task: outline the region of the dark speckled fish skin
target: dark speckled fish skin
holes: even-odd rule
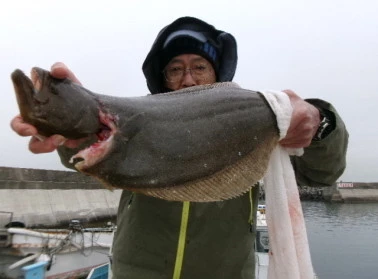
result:
[[[101,126],[98,117],[99,110],[115,117],[116,132],[112,141],[112,145],[105,157],[93,165],[79,170],[101,180],[107,186],[131,190],[171,200],[189,200],[198,201],[221,200],[237,196],[246,191],[264,175],[270,153],[278,141],[278,131],[275,116],[266,101],[259,93],[243,89],[232,83],[219,83],[212,85],[198,86],[163,94],[129,98],[122,98],[92,93],[88,90],[69,81],[53,79],[47,72],[39,69],[42,87],[40,91],[53,100],[38,108],[47,115],[56,114],[53,121],[47,125],[30,114],[35,105],[32,101],[26,106],[23,101],[19,101],[21,113],[25,120],[23,111],[29,112],[30,122],[38,128],[43,127],[45,135],[54,134],[70,135],[71,138],[78,138],[96,133]],[[26,81],[16,73],[12,77],[19,100],[24,98],[25,88]],[[79,150],[60,147],[59,151],[64,164],[71,167],[67,160]],[[88,112],[81,115],[78,123],[76,111],[85,108]],[[204,197],[200,196],[211,188],[214,193]],[[56,119],[64,119],[64,126]],[[64,110],[57,109],[64,106]]]

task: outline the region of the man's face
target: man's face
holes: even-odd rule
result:
[[[164,69],[165,83],[165,87],[172,90],[176,90],[184,88],[198,85],[211,84],[216,82],[216,75],[214,70],[210,62],[201,56],[193,54],[182,54],[171,59],[170,61]]]

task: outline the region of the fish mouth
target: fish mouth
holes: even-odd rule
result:
[[[106,156],[113,148],[113,143],[114,135],[117,131],[115,122],[118,120],[118,117],[100,110],[99,113],[99,117],[102,127],[100,131],[94,134],[97,138],[97,141],[93,143],[84,149],[81,150],[70,158],[69,163],[74,164],[75,168],[79,170],[83,171],[95,165],[99,162],[103,160]]]
[[[35,90],[40,90],[42,86],[42,81],[41,83],[42,77],[40,76],[44,74],[41,71],[40,74],[37,68],[32,68],[30,75],[31,77],[31,81]]]
[[[16,95],[17,101],[20,111],[21,116],[22,116],[26,122],[31,112],[31,107],[35,104],[43,103],[45,101],[40,99],[36,95],[36,90],[34,84],[40,88],[40,82],[36,80],[36,74],[32,71],[33,78],[32,80],[24,74],[24,72],[19,69],[17,69],[12,73],[11,77]]]
[[[99,108],[99,117],[100,127],[98,131],[92,134],[98,140],[81,150],[70,158],[69,163],[73,164],[77,170],[83,170],[87,169],[91,167],[100,161],[109,153],[112,148],[114,135],[117,131],[116,126],[117,117],[109,113],[104,112]],[[46,72],[37,68],[32,68],[30,75],[30,80],[33,88],[29,88],[37,92],[42,89],[43,85],[44,75],[46,75]],[[91,138],[91,135],[83,138],[75,139],[68,139],[67,143],[70,142],[70,144],[65,145],[69,148],[76,148],[82,143]]]

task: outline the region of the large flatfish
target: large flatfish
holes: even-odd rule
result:
[[[25,121],[35,126],[41,135],[46,136],[60,134],[70,139],[89,138],[78,150],[62,147],[58,149],[63,163],[67,166],[97,178],[107,186],[129,190],[169,200],[192,201],[217,201],[231,198],[241,195],[264,176],[272,150],[277,145],[279,137],[276,118],[268,103],[260,93],[242,88],[232,82],[198,86],[162,94],[123,98],[94,93],[67,79],[57,79],[51,76],[48,71],[34,67],[31,72],[31,79],[20,70],[15,70],[11,76],[14,86],[21,115]]]

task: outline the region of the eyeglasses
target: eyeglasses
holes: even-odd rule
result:
[[[194,80],[200,81],[204,81],[208,79],[210,79],[213,69],[211,65],[209,64],[199,64],[201,65],[196,65],[191,68],[186,68],[179,66],[169,66],[164,69],[163,73],[165,78],[167,82],[174,83],[181,81],[186,73],[189,71]]]

